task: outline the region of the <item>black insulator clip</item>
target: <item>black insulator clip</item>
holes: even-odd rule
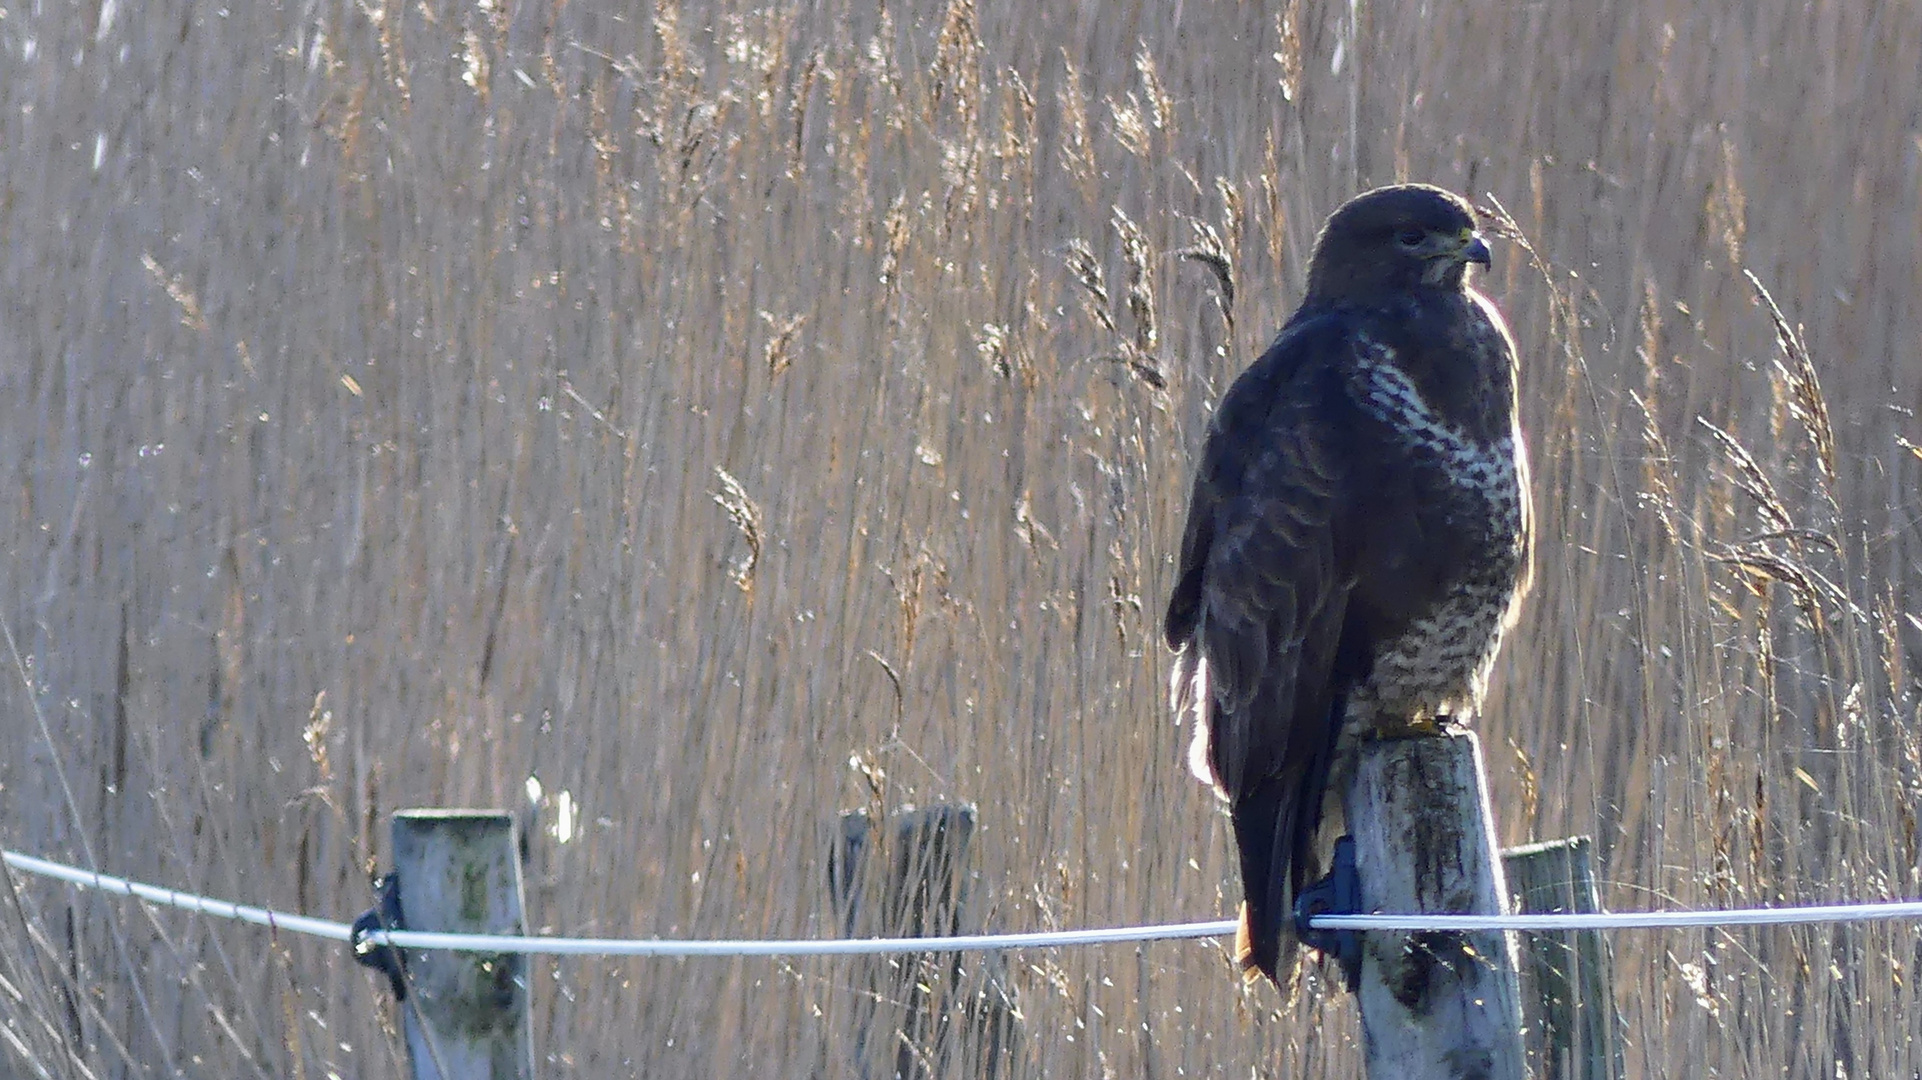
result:
[[[1342,971],[1349,991],[1358,993],[1361,972],[1362,944],[1360,933],[1352,930],[1320,929],[1310,925],[1316,915],[1361,914],[1361,891],[1356,865],[1354,839],[1348,835],[1336,840],[1330,872],[1300,892],[1296,898],[1294,916],[1297,937],[1303,943],[1337,962]]]
[[[353,921],[349,942],[351,954],[356,963],[386,973],[397,1001],[405,1001],[407,996],[405,958],[402,950],[393,946],[371,942],[367,937],[377,930],[399,930],[405,927],[401,905],[398,872],[390,872],[379,877],[374,884],[378,897],[376,904]]]

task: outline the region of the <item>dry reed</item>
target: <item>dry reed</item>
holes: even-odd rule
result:
[[[8,657],[0,756],[0,842],[175,885],[344,919],[365,906],[397,806],[519,803],[527,776],[582,808],[577,834],[537,838],[528,901],[543,930],[614,935],[826,935],[826,841],[842,808],[977,800],[985,924],[1019,929],[1219,916],[1235,892],[1222,818],[1182,766],[1156,630],[1190,461],[1211,401],[1291,308],[1319,217],[1362,185],[1418,177],[1470,192],[1507,223],[1491,281],[1523,345],[1542,537],[1537,588],[1485,721],[1506,842],[1594,832],[1613,908],[1917,896],[1922,550],[1917,524],[1922,268],[1922,22],[1907,3],[1288,5],[811,5],[426,2],[409,5],[26,5],[0,10],[0,531]],[[394,1076],[393,1011],[339,949],[22,883],[0,924],[0,1074]],[[1614,945],[1633,1076],[1896,1077],[1920,1069],[1917,930],[1885,927],[1620,935]],[[1357,1076],[1353,1008],[1312,968],[1290,994],[1241,991],[1216,943],[1033,953],[1015,958],[1020,1076]],[[849,1075],[855,968],[836,962],[563,960],[537,964],[538,1037],[545,1076]]]

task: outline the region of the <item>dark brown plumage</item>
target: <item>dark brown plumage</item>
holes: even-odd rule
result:
[[[1237,379],[1215,411],[1195,479],[1164,633],[1176,650],[1175,704],[1198,722],[1190,762],[1229,802],[1245,893],[1238,950],[1242,965],[1273,977],[1293,946],[1293,899],[1317,874],[1324,803],[1357,738],[1422,731],[1469,719],[1478,707],[1496,650],[1528,577],[1530,533],[1525,452],[1515,417],[1516,353],[1498,311],[1465,283],[1468,263],[1490,263],[1466,202],[1438,188],[1406,184],[1360,194],[1333,213],[1316,242],[1305,299],[1265,354]]]

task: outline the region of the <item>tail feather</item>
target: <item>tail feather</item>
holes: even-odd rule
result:
[[[1297,943],[1294,924],[1295,898],[1320,875],[1315,840],[1320,829],[1323,803],[1328,781],[1328,751],[1318,751],[1310,761],[1286,765],[1278,775],[1260,781],[1234,801],[1231,815],[1239,850],[1245,899],[1236,944],[1237,959],[1244,970],[1256,970],[1279,984],[1283,961],[1291,960]]]

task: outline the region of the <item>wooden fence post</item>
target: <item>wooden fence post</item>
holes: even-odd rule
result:
[[[1594,930],[1521,933],[1523,995],[1537,1013],[1527,1032],[1529,1052],[1539,1080],[1622,1080],[1625,1066],[1611,987],[1610,957],[1603,933]],[[1600,911],[1592,855],[1592,839],[1585,836],[1518,847],[1503,853],[1507,875],[1520,910],[1527,913],[1588,913]]]
[[[1364,912],[1495,914],[1506,911],[1507,892],[1493,832],[1479,743],[1471,732],[1451,732],[1446,735],[1362,741],[1347,806]],[[1363,933],[1359,997],[1368,1075],[1379,1080],[1522,1080],[1526,1077],[1515,953],[1508,935],[1497,932],[1370,932]]]
[[[1014,1051],[1015,1015],[1002,953],[879,955],[858,960],[856,984],[862,987],[853,1026],[856,1073],[861,1077],[915,1080],[951,1075],[996,1078]],[[891,815],[886,829],[878,829],[866,811],[846,812],[828,857],[829,887],[844,935],[850,936],[948,936],[981,932],[977,907],[969,903],[972,845],[978,813],[973,805],[937,805],[923,808],[905,807]]]
[[[413,1080],[532,1080],[534,1073],[526,957],[520,954],[497,954],[409,949],[405,954],[408,994],[402,1012]],[[513,815],[504,811],[415,809],[395,812],[391,823],[400,906],[409,931],[520,935],[524,933],[522,882]]]

